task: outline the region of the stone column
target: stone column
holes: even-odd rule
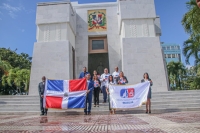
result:
[[[128,78],[130,84],[135,84],[141,81],[145,72],[148,72],[154,84],[151,90],[156,92],[163,91],[168,91],[168,79],[166,73],[160,42],[160,38],[159,38],[161,34],[159,17],[156,16],[155,9],[154,0],[136,0],[132,1],[119,1],[119,12],[120,32],[121,38],[122,60],[122,69]]]
[[[51,2],[49,3],[39,3],[37,6],[36,22],[37,28],[37,38],[36,36],[37,41],[34,45],[32,64],[29,91],[29,95],[38,95],[38,83],[41,82],[41,76],[45,76],[50,79],[73,79],[72,52],[72,47],[75,48],[75,42],[76,20],[76,15],[73,10],[70,2]]]

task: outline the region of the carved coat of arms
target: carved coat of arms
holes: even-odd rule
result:
[[[106,11],[104,10],[98,10],[94,11],[88,11],[88,31],[105,31],[107,29],[106,20]]]

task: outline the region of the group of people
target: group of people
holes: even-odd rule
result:
[[[94,99],[94,107],[99,107],[99,94],[101,90],[103,94],[103,103],[106,103],[108,98],[110,114],[115,114],[116,109],[111,108],[110,103],[110,99],[109,84],[113,84],[124,85],[128,83],[128,82],[127,78],[121,70],[119,73],[118,67],[115,67],[115,71],[111,74],[110,75],[107,68],[104,69],[104,73],[100,75],[98,74],[96,70],[93,71],[93,75],[90,75],[89,71],[88,73],[86,67],[83,67],[83,72],[80,73],[79,79],[84,78],[88,79],[87,80],[88,85],[88,89],[86,101],[86,105],[84,111],[85,115],[91,115],[92,97],[92,93],[93,91]],[[151,113],[151,100],[150,102],[151,96],[151,87],[149,89],[149,90],[147,98],[146,107],[146,113]],[[148,73],[144,73],[143,78],[141,81],[142,82],[150,82],[150,86],[151,86],[153,85],[153,83],[149,77]]]
[[[121,85],[128,83],[128,81],[126,77],[124,75],[122,71],[120,72],[118,72],[118,67],[115,68],[115,71],[112,75],[108,73],[108,69],[106,68],[105,67],[104,72],[101,76],[96,73],[98,72],[94,70],[92,77],[87,71],[86,67],[84,67],[83,70],[80,75],[79,78],[86,78],[87,80],[88,88],[86,102],[86,106],[84,111],[86,115],[91,115],[92,94],[93,90],[94,92],[94,107],[99,107],[99,95],[100,89],[101,89],[103,93],[103,97],[104,103],[106,102],[107,98],[107,93],[108,95],[108,101],[109,99],[109,91],[108,84],[123,84]],[[41,115],[47,115],[47,113],[48,109],[44,108],[43,107],[43,102],[45,85],[45,81],[46,79],[44,75],[42,78],[42,82],[39,83],[38,88],[40,99],[40,105]],[[146,113],[151,113],[151,86],[149,89],[149,90],[147,98],[146,107]],[[142,82],[150,82],[150,87],[151,85],[152,87],[153,83],[151,79],[149,77],[148,73],[144,73],[143,78],[141,81]],[[112,110],[109,104],[109,108],[111,112],[111,113],[115,114],[115,109]],[[196,0],[197,5],[200,7],[200,0]],[[87,107],[87,103],[89,104],[88,109]]]
[[[111,108],[110,103],[110,99],[109,84],[113,84],[124,85],[128,83],[128,79],[127,78],[121,70],[119,73],[118,67],[115,67],[115,71],[111,74],[110,75],[107,68],[104,69],[104,73],[100,75],[98,74],[96,70],[93,71],[93,75],[90,75],[89,71],[88,73],[86,67],[83,67],[83,72],[80,73],[79,79],[84,78],[88,79],[87,80],[87,90],[86,103],[84,111],[85,116],[86,115],[91,115],[92,99],[92,95],[94,95],[94,107],[99,107],[99,96],[100,90],[103,94],[103,103],[106,103],[108,98],[110,114],[115,114],[116,109]],[[39,83],[38,88],[40,99],[40,105],[41,115],[47,115],[47,113],[48,109],[44,108],[43,105],[44,92],[45,88],[45,82],[46,78],[44,75],[42,78],[42,82]],[[149,89],[149,90],[147,98],[146,107],[146,113],[151,113],[151,100],[150,102],[151,96],[151,86]],[[150,87],[151,85],[152,87],[153,83],[151,79],[149,77],[148,73],[144,73],[143,78],[141,81],[142,82],[150,82]]]
[[[93,71],[93,75],[89,75],[91,74],[87,72],[87,68],[85,67],[83,67],[83,72],[80,73],[79,79],[84,78],[88,79],[87,80],[88,86],[88,92],[86,100],[86,107],[84,111],[85,115],[91,115],[92,97],[92,92],[93,90],[94,98],[94,107],[99,107],[99,94],[101,90],[103,94],[103,103],[106,103],[108,98],[110,113],[114,114],[115,112],[110,108],[109,95],[109,84],[118,84],[123,85],[127,83],[128,83],[128,81],[126,77],[122,71],[120,72],[118,71],[118,67],[116,67],[114,72],[111,74],[110,75],[107,68],[104,69],[104,73],[101,75],[98,74],[96,70]],[[87,108],[87,104],[88,102],[88,106]]]

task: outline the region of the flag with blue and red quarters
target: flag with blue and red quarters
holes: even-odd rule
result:
[[[148,80],[147,82],[135,84],[136,85],[115,85],[109,84],[110,100],[110,104],[111,108],[134,108],[142,106],[142,104],[146,102],[147,100],[147,96],[150,88],[150,83]]]
[[[44,94],[43,107],[46,108],[50,108],[65,109],[84,108],[85,108],[85,101],[87,93],[87,83],[85,78],[81,79],[69,80],[51,80],[47,79],[45,83],[45,90]]]

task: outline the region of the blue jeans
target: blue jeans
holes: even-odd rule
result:
[[[106,88],[105,86],[102,86],[103,98],[103,99],[105,103],[107,99],[107,95]]]
[[[86,113],[90,113],[91,111],[92,97],[93,96],[88,94],[86,97],[85,107],[84,112]],[[88,102],[88,107],[87,105]]]

